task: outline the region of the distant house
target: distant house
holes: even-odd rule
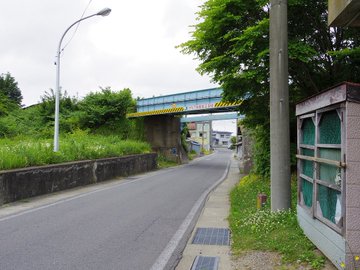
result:
[[[215,147],[228,147],[231,143],[231,136],[232,132],[226,131],[212,131],[212,145]]]
[[[188,129],[190,134],[190,139],[197,142],[202,146],[200,147],[206,149],[204,150],[209,150],[211,141],[209,138],[210,138],[211,130],[211,122],[207,121],[203,121],[205,122],[192,122],[187,124]]]

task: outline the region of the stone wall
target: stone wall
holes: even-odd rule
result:
[[[241,149],[241,154],[239,153],[240,164],[239,165],[241,173],[245,174],[249,174],[251,170],[253,165],[252,154],[252,140],[248,130],[247,130],[243,127],[241,127],[242,140]]]
[[[0,171],[0,205],[22,199],[85,185],[104,181],[118,177],[131,175],[156,169],[157,165],[156,159],[157,153],[151,153],[149,154],[134,155],[115,158],[111,158],[83,161],[44,166],[35,167],[12,170],[4,171]]]

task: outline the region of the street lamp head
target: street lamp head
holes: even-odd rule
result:
[[[110,14],[111,10],[110,8],[105,8],[101,10],[97,13],[95,14],[97,15],[106,16]]]

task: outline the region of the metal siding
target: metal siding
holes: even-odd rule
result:
[[[341,262],[345,262],[345,239],[340,235],[321,222],[317,220],[312,218],[302,207],[298,205],[297,208],[297,214],[299,223],[305,234],[325,255],[338,269],[343,269],[339,266]]]

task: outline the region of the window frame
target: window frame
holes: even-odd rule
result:
[[[298,169],[297,177],[298,181],[298,205],[304,209],[313,218],[318,220],[337,232],[343,235],[344,234],[346,211],[345,205],[346,197],[345,191],[346,189],[346,174],[345,170],[346,164],[345,142],[346,138],[346,130],[345,107],[344,103],[339,105],[331,106],[317,110],[312,113],[306,114],[298,117],[297,121],[298,129],[297,147],[298,157],[297,167]],[[321,215],[319,210],[320,206],[318,195],[318,185],[337,191],[341,193],[341,219],[338,225]],[[341,144],[320,144],[320,126],[322,114],[336,110],[340,120],[340,124]],[[340,187],[333,183],[320,179],[320,164],[326,164],[339,168],[341,175],[341,183]],[[302,144],[303,140],[303,132],[302,127],[304,120],[309,118],[313,121],[315,129],[315,135],[314,145]],[[312,203],[311,207],[308,207],[303,199],[303,194],[301,193],[303,184],[302,179],[313,184],[312,195]],[[331,160],[320,157],[320,149],[340,149],[340,161]],[[302,163],[305,159],[313,162],[313,176],[310,177],[302,173],[303,167]],[[314,157],[302,155],[302,149],[309,149],[314,151]]]

